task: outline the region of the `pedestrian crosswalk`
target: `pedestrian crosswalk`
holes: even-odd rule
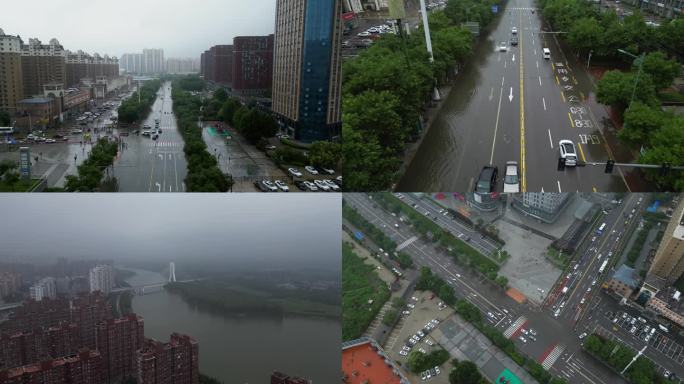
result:
[[[527,321],[527,318],[524,316],[520,316],[516,321],[511,324],[507,330],[503,333],[505,337],[510,339],[520,328],[522,328]]]
[[[148,147],[181,147],[182,143],[175,141],[152,141],[147,143]]]
[[[545,370],[549,370],[551,367],[561,355],[565,349],[564,345],[557,344],[553,348],[549,354],[545,357],[542,356],[543,360],[540,362]]]

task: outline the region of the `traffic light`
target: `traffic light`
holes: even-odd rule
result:
[[[606,163],[606,165],[604,173],[611,174],[613,170],[615,162],[614,160],[610,159],[608,159]]]
[[[666,162],[667,163],[663,163],[660,170],[660,174],[661,176],[665,176],[670,170],[671,166],[670,164]]]
[[[563,171],[565,169],[565,165],[566,159],[562,157],[559,157],[558,160],[557,170],[559,171]]]

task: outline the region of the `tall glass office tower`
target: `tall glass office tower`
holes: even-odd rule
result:
[[[273,99],[273,110],[279,117],[281,130],[302,142],[311,142],[321,140],[334,140],[339,137],[341,126],[340,88],[341,66],[340,50],[341,42],[341,18],[342,4],[340,0],[278,0],[277,7],[274,48]]]

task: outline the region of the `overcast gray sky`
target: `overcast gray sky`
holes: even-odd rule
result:
[[[117,0],[113,1],[97,0],[42,0],[24,1],[8,0],[2,2],[0,26],[7,35],[20,35],[26,44],[29,38],[37,38],[46,43],[52,38],[57,38],[64,47],[72,51],[82,50],[91,53],[107,54],[119,57],[124,53],[141,52],[143,48],[164,48],[166,57],[188,57],[199,58],[201,52],[216,44],[231,44],[234,36],[264,35],[274,33],[276,0]]]
[[[239,193],[231,194],[2,194],[0,200],[0,261],[23,262],[55,261],[59,256],[73,259],[110,259],[123,262],[127,260],[219,262],[223,265],[234,263],[263,264],[277,266],[287,265],[295,268],[305,266],[337,271],[341,258],[341,194],[313,194],[309,193],[275,194]]]

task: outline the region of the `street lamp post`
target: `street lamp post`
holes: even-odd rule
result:
[[[590,50],[588,57],[587,66],[588,69],[590,66],[591,57],[593,52],[593,50]]]
[[[638,56],[635,55],[631,53],[621,49],[618,49],[618,52],[625,54],[632,57],[636,60],[639,60],[639,65],[636,78],[634,83],[633,90],[630,101],[629,106],[630,108],[632,104],[635,96],[637,85],[639,80],[643,65],[644,58],[645,56],[645,52]]]

